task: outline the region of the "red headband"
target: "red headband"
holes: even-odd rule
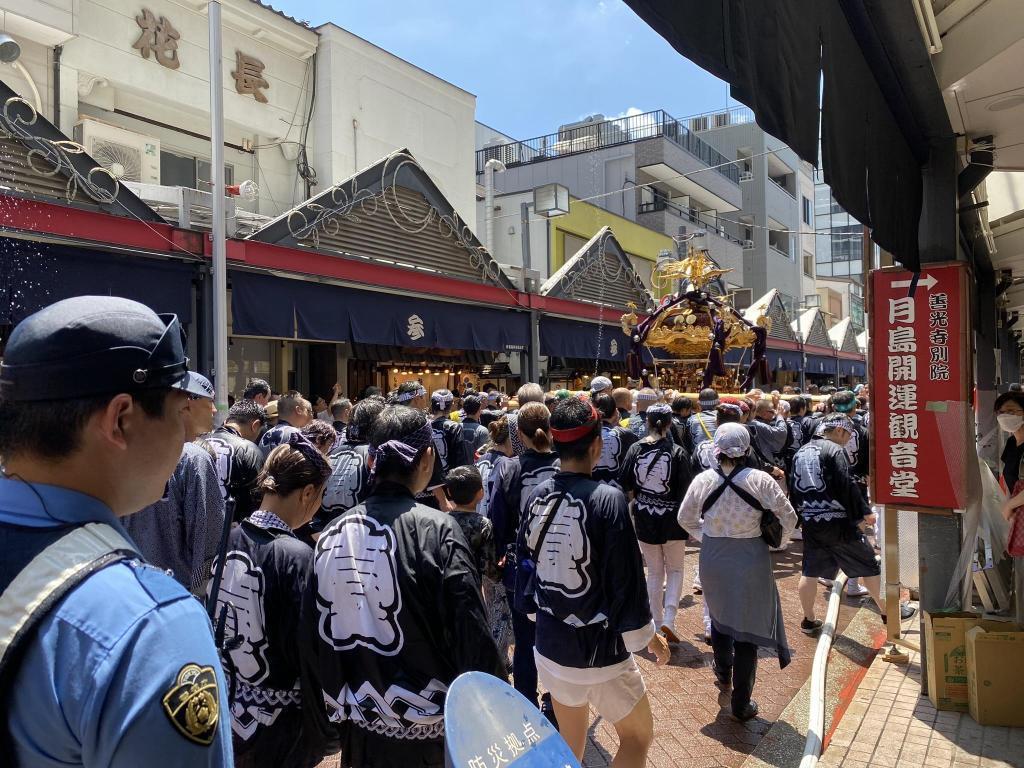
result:
[[[570,443],[588,436],[593,430],[594,425],[600,421],[599,416],[592,403],[588,403],[591,413],[591,417],[585,424],[575,427],[567,429],[557,429],[551,426],[550,430],[552,437],[556,442]]]

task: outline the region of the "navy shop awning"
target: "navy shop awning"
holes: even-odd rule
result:
[[[0,238],[0,323],[14,323],[50,304],[69,297],[88,295],[119,296],[141,302],[159,313],[175,313],[183,324],[192,321],[192,283],[197,267],[193,263],[170,260],[153,259],[135,255],[124,256],[78,247],[41,243],[11,238]]]
[[[805,372],[812,374],[823,374],[836,375],[836,364],[837,360],[834,356],[816,355],[808,354]]]
[[[802,366],[802,354],[795,350],[780,350],[768,348],[766,352],[766,360],[770,371],[798,371]],[[726,351],[725,362],[730,365],[734,365],[740,362],[747,367],[752,361],[752,350],[748,348],[734,348]]]
[[[866,377],[866,363],[864,362],[840,358],[838,361],[840,376]]]
[[[232,279],[233,334],[278,337],[402,347],[497,351],[526,346],[529,342],[528,314],[521,312],[404,296],[275,276],[233,272]],[[295,327],[292,331],[292,313]]]
[[[545,316],[540,319],[540,351],[541,355],[565,358],[576,358],[592,360],[625,361],[628,350],[629,340],[622,332],[621,324],[606,321],[601,328],[600,324],[562,318],[549,317]]]

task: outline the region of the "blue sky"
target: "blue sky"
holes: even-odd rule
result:
[[[620,0],[514,0],[502,4],[485,0],[444,0],[435,3],[409,0],[272,0],[274,6],[315,26],[330,21],[415,64],[477,95],[477,119],[520,140],[555,131],[560,125],[594,113],[616,116],[631,110],[663,109],[678,117],[724,107],[727,86],[675,52]]]

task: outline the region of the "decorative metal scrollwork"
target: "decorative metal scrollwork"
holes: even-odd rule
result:
[[[38,115],[33,105],[21,97],[11,97],[6,100],[0,113],[0,136],[17,141],[28,148],[27,162],[32,171],[46,177],[66,176],[65,192],[68,202],[73,202],[80,193],[101,204],[109,204],[116,201],[120,186],[118,178],[107,169],[97,165],[83,174],[76,166],[72,158],[86,153],[84,146],[69,140],[53,140],[37,136],[29,129],[38,121]]]
[[[296,240],[309,240],[318,248],[321,236],[334,237],[340,234],[342,225],[346,223],[355,224],[378,213],[382,208],[397,228],[409,234],[418,234],[435,225],[441,235],[451,240],[468,252],[471,268],[479,271],[482,277],[496,283],[500,282],[500,269],[484,246],[479,244],[469,227],[455,212],[445,215],[430,205],[423,214],[403,203],[399,196],[398,176],[406,166],[419,168],[414,158],[406,152],[394,152],[386,158],[382,166],[380,191],[375,193],[365,189],[359,189],[356,178],[332,188],[325,200],[322,195],[316,203],[310,203],[289,213],[286,220],[289,232]]]

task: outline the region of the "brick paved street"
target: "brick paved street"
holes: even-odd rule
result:
[[[797,593],[801,558],[801,542],[793,542],[787,551],[773,555],[788,637],[794,652],[793,663],[781,672],[774,657],[762,653],[754,696],[760,707],[760,717],[743,725],[730,717],[728,695],[722,695],[712,680],[710,646],[704,644],[701,597],[692,595],[690,589],[698,554],[697,547],[688,548],[684,594],[677,622],[677,631],[684,642],[674,649],[669,665],[658,669],[651,658],[640,656],[639,662],[647,683],[655,719],[655,742],[650,754],[649,764],[656,767],[681,766],[688,768],[736,768],[742,764],[809,676],[816,640],[803,635],[798,628],[802,613]],[[610,764],[617,742],[612,726],[598,719],[593,726],[584,764],[588,768],[601,768]],[[846,600],[840,612],[839,632],[843,629],[860,606],[860,601]],[[818,618],[822,618],[825,610],[825,589],[819,589]],[[336,758],[328,758],[320,768],[335,768]]]
[[[803,635],[798,629],[802,614],[797,593],[801,558],[801,542],[793,542],[786,552],[774,554],[776,576],[785,617],[787,636],[794,653],[792,665],[780,671],[776,659],[762,651],[753,698],[760,706],[760,717],[745,724],[738,723],[730,716],[728,695],[722,695],[713,682],[710,647],[704,644],[700,597],[688,593],[698,555],[696,546],[688,550],[684,596],[677,622],[677,631],[684,642],[675,649],[668,666],[658,669],[651,659],[641,657],[639,662],[647,683],[655,719],[655,741],[648,764],[659,767],[714,768],[740,766],[809,676],[816,640]],[[600,721],[595,724],[585,760],[586,768],[598,768],[610,764],[617,743],[612,725]],[[846,599],[840,612],[839,631],[848,623],[861,603]],[[825,590],[819,590],[818,618],[822,618],[825,610]]]

